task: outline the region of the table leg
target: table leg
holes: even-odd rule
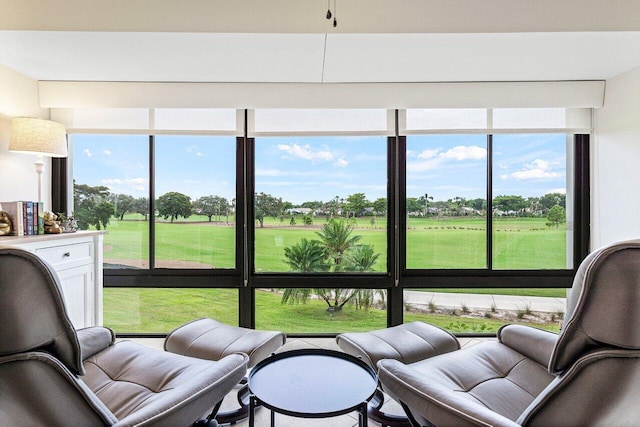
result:
[[[255,409],[256,403],[255,398],[252,394],[249,399],[249,427],[254,427],[255,419],[254,421],[255,413]]]
[[[359,426],[362,427],[368,427],[368,404],[367,402],[363,402],[360,406],[359,411]]]

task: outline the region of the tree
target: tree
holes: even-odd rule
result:
[[[124,216],[127,212],[132,212],[134,208],[135,204],[135,200],[132,196],[124,194],[119,194],[115,196],[115,213],[120,220],[123,220]]]
[[[562,206],[560,207],[566,208],[566,195],[559,193],[548,193],[539,198],[539,206],[543,211],[548,212],[552,208],[557,205]]]
[[[77,221],[80,229],[87,229],[92,226],[99,230],[107,228],[110,218],[114,213],[114,206],[109,200],[111,195],[108,188],[104,186],[97,186],[93,187],[85,184],[76,184],[74,180],[74,217]]]
[[[230,207],[229,203],[225,198],[214,195],[209,196],[204,196],[199,198],[194,202],[193,206],[195,210],[199,211],[200,214],[208,217],[209,222],[212,222],[212,218],[214,215],[218,215],[218,222],[220,215],[227,213]]]
[[[156,207],[159,215],[165,219],[170,219],[171,223],[178,219],[178,217],[188,218],[192,213],[192,205],[190,197],[177,192],[169,192],[159,197],[156,203]]]
[[[351,236],[353,229],[345,220],[330,220],[318,234],[322,241],[302,239],[299,243],[285,249],[286,262],[293,271],[308,273],[334,271],[366,272],[372,270],[380,255],[375,253],[373,244],[356,245],[361,236]],[[285,289],[281,303],[303,303],[313,295],[325,301],[330,312],[340,311],[349,301],[355,301],[357,309],[364,307],[365,311],[373,302],[377,291],[364,289],[326,288],[306,289],[291,288]]]
[[[408,197],[406,201],[406,208],[407,212],[422,212],[424,209],[425,205],[423,200],[421,203],[420,199],[416,198],[412,198]]]
[[[518,214],[528,206],[527,202],[522,196],[514,195],[501,195],[494,198],[493,203],[493,207],[504,212],[514,212]]]
[[[343,220],[330,220],[328,223],[324,224],[321,230],[316,233],[320,238],[325,248],[325,255],[333,260],[336,271],[342,271],[342,261],[344,254],[351,246],[356,244],[361,238],[359,235],[351,236],[354,227]]]
[[[355,193],[355,194],[348,196],[347,199],[346,209],[354,214],[354,216],[360,216],[364,210],[368,207],[370,203],[366,199],[366,195],[363,193]]]
[[[566,210],[561,206],[557,205],[552,207],[549,211],[547,215],[547,221],[546,225],[549,227],[555,226],[554,227],[558,228],[560,224],[564,224],[566,221]]]
[[[320,241],[314,240],[308,240],[304,238],[297,243],[289,247],[285,247],[284,250],[286,260],[285,261],[292,271],[307,273],[314,272],[324,272],[329,271],[330,266],[326,261],[324,248]]]
[[[382,215],[386,215],[387,205],[387,199],[385,198],[377,198],[372,204],[373,209],[376,214]]]
[[[140,198],[135,199],[134,203],[131,209],[132,209],[133,212],[143,215],[145,222],[148,218],[149,211],[150,209],[148,199],[144,197],[140,197]]]
[[[269,194],[263,193],[262,192],[255,195],[255,219],[259,221],[260,225],[260,229],[264,227],[264,220],[265,216],[271,216],[275,219],[284,212],[284,204],[281,198],[277,198]]]
[[[380,255],[379,253],[375,253],[374,246],[370,244],[366,244],[364,245],[358,245],[353,247],[345,256],[345,270],[348,271],[364,272],[368,271],[372,271],[375,264]]]

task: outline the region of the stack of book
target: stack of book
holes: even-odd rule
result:
[[[43,206],[43,202],[23,201],[13,201],[11,202],[0,202],[0,211],[6,212],[9,216],[12,222],[13,236],[34,235],[44,234]]]

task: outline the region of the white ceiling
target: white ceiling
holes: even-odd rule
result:
[[[326,83],[603,80],[640,66],[640,0],[456,0],[232,0],[66,0],[62,2],[0,0],[0,64],[40,81],[199,82]],[[334,28],[325,16],[328,4],[338,16],[338,26]]]
[[[9,31],[0,31],[0,63],[36,80],[73,81],[196,82],[245,82],[312,83],[522,81],[604,80],[640,65],[640,32],[489,33],[485,34],[271,34],[183,33]]]

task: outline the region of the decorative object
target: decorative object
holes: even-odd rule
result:
[[[5,236],[12,235],[12,224],[11,219],[8,213],[4,211],[0,211],[0,236]]]
[[[57,215],[59,222],[61,228],[63,233],[67,233],[76,232],[78,228],[77,220],[72,216],[67,217],[64,213],[58,213]]]
[[[29,153],[37,153],[38,157],[35,163],[36,172],[38,175],[38,201],[42,201],[42,173],[44,169],[44,163],[43,156],[54,157],[67,157],[67,147],[66,130],[64,125],[53,121],[35,118],[26,118],[20,117],[13,119],[10,139],[9,144],[9,151]]]
[[[43,213],[44,225],[44,230],[45,234],[58,234],[63,232],[63,230],[60,226],[60,221],[57,220],[58,216],[52,212],[46,211]]]

